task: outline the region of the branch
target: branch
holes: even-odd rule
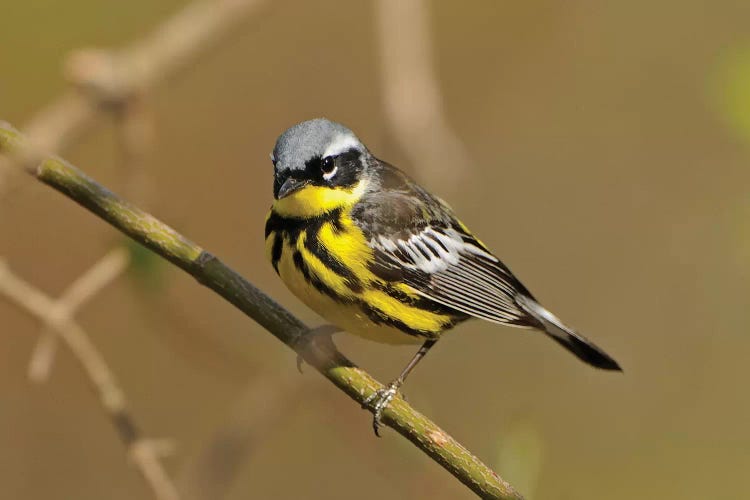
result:
[[[47,156],[38,166],[27,169],[31,175],[78,203],[119,230],[195,277],[197,281],[213,290],[257,322],[285,344],[302,355],[306,361],[340,389],[360,404],[382,386],[366,372],[357,367],[330,344],[303,341],[309,329],[298,319],[214,256],[149,214],[127,203],[61,158]],[[399,397],[385,411],[383,421],[411,442],[481,497],[492,499],[517,499],[521,497],[512,487],[453,438]],[[22,135],[7,124],[0,123],[0,152],[26,159],[41,155],[30,155]]]
[[[85,331],[70,316],[58,313],[58,304],[26,282],[12,273],[5,262],[0,259],[0,292],[20,307],[43,322],[47,328],[54,329],[70,350],[76,360],[80,363],[90,382],[98,394],[102,406],[112,422],[121,440],[126,447],[131,458],[157,500],[179,500],[179,494],[161,462],[158,442],[143,438],[129,409],[123,392],[101,354],[91,342]]]

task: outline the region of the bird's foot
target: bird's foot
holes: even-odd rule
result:
[[[380,437],[380,433],[379,430],[382,424],[382,419],[383,413],[395,396],[396,396],[401,385],[401,381],[395,380],[384,387],[376,391],[363,401],[362,407],[366,409],[371,404],[373,404],[374,415],[373,420],[373,429],[376,436]]]
[[[313,343],[320,339],[326,339],[332,343],[331,336],[341,330],[334,325],[327,324],[319,326],[310,330],[303,338],[298,341],[296,362],[297,368],[300,373],[304,373],[302,368],[304,361],[303,353],[311,347]]]

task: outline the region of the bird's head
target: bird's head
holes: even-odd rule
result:
[[[303,218],[318,215],[357,201],[364,189],[363,174],[367,168],[368,150],[350,129],[342,125],[322,118],[301,122],[279,135],[271,157],[274,167],[274,210],[281,215]]]

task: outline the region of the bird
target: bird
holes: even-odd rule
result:
[[[299,123],[281,133],[270,156],[274,168],[272,205],[265,223],[265,252],[277,274],[294,295],[337,329],[380,343],[421,345],[397,378],[368,397],[362,407],[372,406],[374,434],[379,435],[383,413],[416,365],[448,330],[474,317],[497,324],[539,330],[586,363],[604,370],[622,370],[616,361],[595,344],[572,329],[543,307],[503,262],[458,219],[451,207],[396,167],[374,156],[359,138],[346,126],[321,117]]]

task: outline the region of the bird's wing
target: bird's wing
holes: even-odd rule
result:
[[[533,298],[504,264],[495,257],[455,218],[447,205],[406,179],[407,183],[395,189],[385,189],[371,194],[354,215],[374,251],[374,261],[371,266],[372,272],[382,279],[407,285],[421,296],[465,314],[493,322],[523,326],[539,326],[515,300],[519,294]]]

